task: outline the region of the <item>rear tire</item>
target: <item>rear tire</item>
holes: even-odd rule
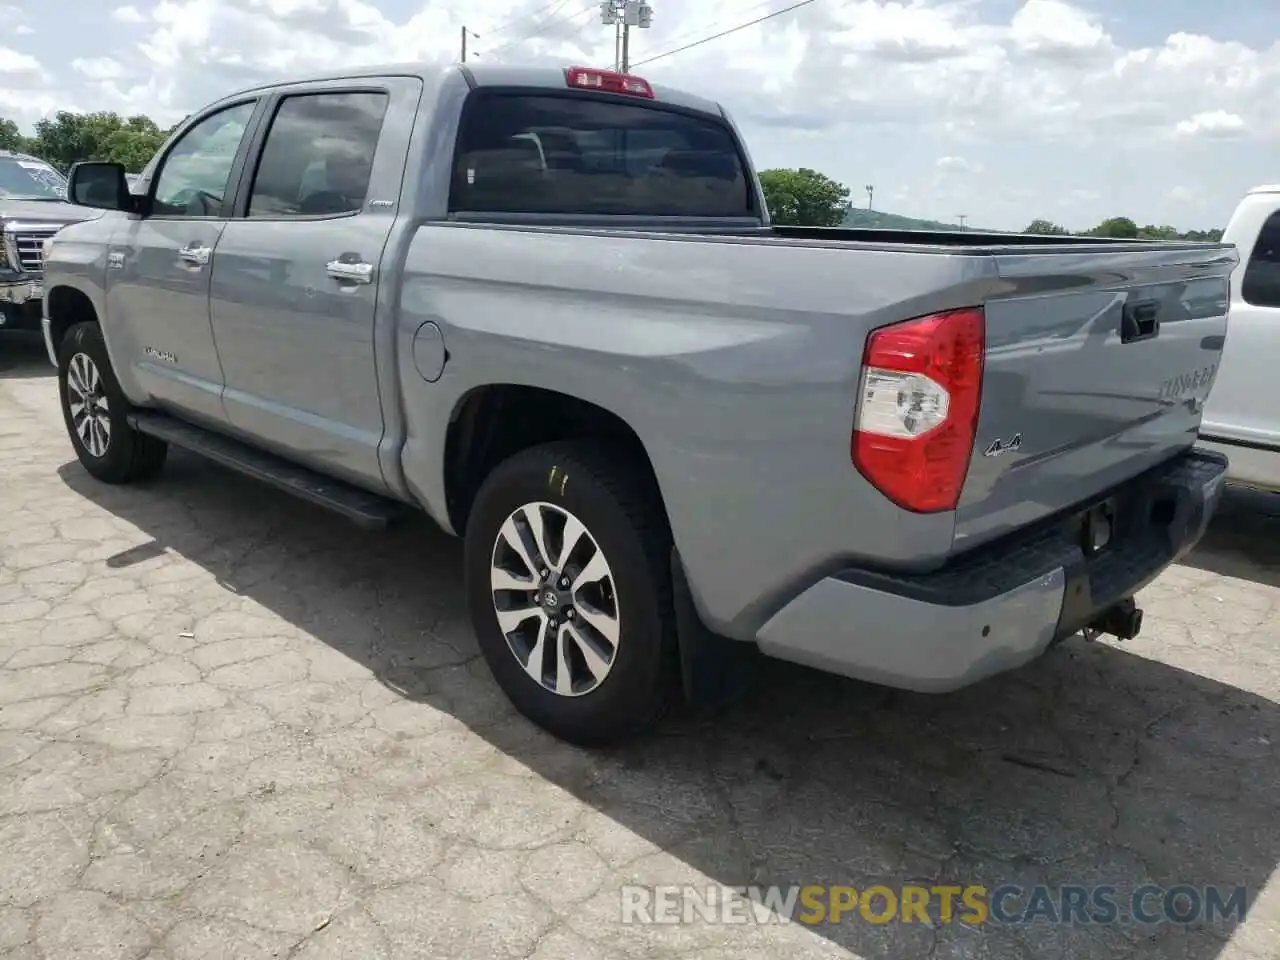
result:
[[[560,739],[584,746],[600,746],[632,737],[656,725],[667,708],[679,672],[670,568],[671,538],[657,490],[636,475],[633,456],[600,451],[594,444],[563,442],[531,448],[503,462],[486,478],[473,503],[465,533],[466,590],[471,618],[482,652],[498,684],[522,715]]]
[[[133,430],[127,420],[131,406],[122,391],[113,370],[100,327],[94,322],[81,322],[69,328],[58,348],[58,379],[60,403],[68,433],[78,458],[86,470],[97,479],[110,484],[128,484],[151,478],[161,471],[167,455],[167,443]]]

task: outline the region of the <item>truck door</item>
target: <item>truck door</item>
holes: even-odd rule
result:
[[[1275,399],[1275,385],[1280,364],[1280,209],[1266,215],[1251,250],[1245,248],[1246,238],[1239,240],[1241,262],[1232,275],[1228,331],[1216,379],[1207,401],[1201,429],[1202,439],[1221,444],[1233,461],[1233,476],[1259,483],[1275,483],[1275,478],[1268,469],[1265,475],[1246,477],[1251,451],[1280,448],[1280,406]]]
[[[374,328],[382,253],[395,219],[411,130],[421,92],[421,81],[401,77],[298,85],[273,96],[263,128],[246,169],[236,211],[220,238],[211,281],[211,317],[226,383],[224,403],[231,424],[287,456],[375,489],[385,486],[377,453],[384,426],[376,362]]]
[[[221,399],[223,380],[210,324],[209,293],[213,255],[227,221],[225,217],[243,160],[258,100],[253,98],[217,106],[195,120],[171,146],[152,175],[149,211],[145,216],[129,218],[113,237],[107,260],[107,309],[113,333],[124,347],[116,355],[129,358],[137,381],[157,403],[197,420],[225,423]]]

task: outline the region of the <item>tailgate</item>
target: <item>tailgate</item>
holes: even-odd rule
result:
[[[1010,294],[986,301],[986,353],[980,413],[972,458],[956,516],[954,548],[964,549],[1065,508],[1085,502],[1194,443],[1227,332],[1228,278],[1238,259],[1234,248],[1220,245],[1120,244],[992,254]]]

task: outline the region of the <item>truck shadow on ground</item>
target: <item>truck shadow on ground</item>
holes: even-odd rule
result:
[[[1105,645],[1066,644],[1026,670],[942,698],[896,693],[781,664],[769,669],[769,681],[730,706],[672,717],[655,737],[614,750],[593,753],[564,746],[515,718],[478,657],[462,606],[460,545],[421,520],[384,534],[367,534],[302,503],[189,457],[175,453],[163,479],[146,489],[107,488],[90,480],[76,462],[59,469],[63,482],[154,540],[111,561],[117,567],[173,551],[205,569],[226,585],[358,662],[404,697],[445,711],[524,766],[697,873],[721,884],[981,884],[1113,886],[1122,912],[1143,885],[1247,887],[1251,903],[1280,862],[1279,777],[1275,754],[1280,708],[1267,698]],[[1213,958],[1222,954],[1236,922],[1178,925],[1079,924],[873,924],[855,917],[813,931],[860,956],[1036,958]],[[723,945],[736,947],[741,929],[724,931]],[[1004,904],[1014,916],[1025,903],[1014,897]]]
[[[54,377],[57,372],[49,362],[43,340],[39,333],[27,331],[8,331],[0,330],[0,380],[11,379],[26,379],[42,376]]]
[[[1280,493],[1272,493],[1243,487],[1229,486],[1210,529],[1195,552],[1185,561],[1187,565],[1220,575],[1252,581],[1268,587],[1280,588]]]

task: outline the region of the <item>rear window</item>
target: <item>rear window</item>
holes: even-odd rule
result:
[[[455,161],[450,209],[478,213],[578,214],[730,218],[754,215],[751,192],[736,142],[726,125],[709,118],[658,107],[574,96],[478,93],[473,96],[464,112]]]

